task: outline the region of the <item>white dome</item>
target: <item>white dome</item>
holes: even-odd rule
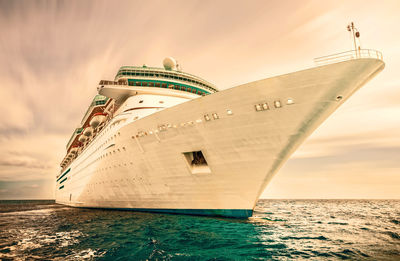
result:
[[[176,68],[177,63],[175,59],[171,57],[166,57],[163,61],[163,65],[166,70],[175,70]]]

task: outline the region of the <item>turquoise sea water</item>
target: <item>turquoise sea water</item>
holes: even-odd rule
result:
[[[287,260],[300,259],[323,260],[349,259],[356,260],[400,260],[400,200],[260,200],[253,218],[245,220],[192,216],[70,208],[56,204],[52,201],[0,201],[0,260],[198,260]]]

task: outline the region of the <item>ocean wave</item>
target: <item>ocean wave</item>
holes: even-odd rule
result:
[[[248,220],[243,220],[190,216],[99,210],[94,210],[41,206],[36,209],[32,206],[27,206],[25,211],[14,211],[8,206],[9,213],[0,215],[0,259],[9,260],[23,260],[27,259],[46,260],[113,260],[117,258],[124,260],[241,260],[245,259],[262,260],[266,259],[279,260],[307,259],[316,260],[349,259],[353,260],[378,259],[392,260],[399,256],[398,244],[400,237],[397,220],[392,214],[400,211],[400,201],[393,201],[383,205],[381,201],[339,201],[275,200],[271,202],[262,200],[257,204],[258,213]]]

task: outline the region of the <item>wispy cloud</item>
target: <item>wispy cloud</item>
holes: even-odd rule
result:
[[[37,169],[49,169],[50,167],[51,166],[47,165],[40,161],[28,160],[23,160],[19,159],[15,160],[9,160],[0,160],[0,168],[3,167],[23,167]]]

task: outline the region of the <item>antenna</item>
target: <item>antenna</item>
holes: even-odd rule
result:
[[[177,60],[176,62],[177,64],[176,65],[177,71],[182,71],[182,69],[180,64]]]
[[[352,33],[354,46],[357,59],[359,55],[359,53],[361,48],[359,44],[357,48],[357,43],[356,38],[359,38],[360,36],[360,34],[357,28],[356,29],[353,22],[352,22],[347,26],[347,30]]]

